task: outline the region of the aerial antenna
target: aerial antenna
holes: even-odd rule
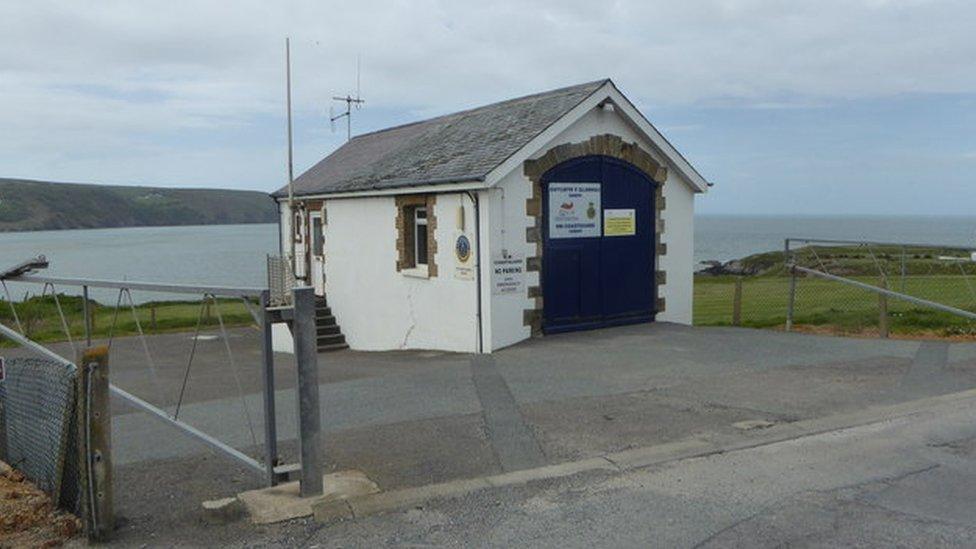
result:
[[[345,111],[338,114],[335,113],[334,107],[330,106],[330,122],[332,131],[335,132],[335,125],[336,121],[346,117],[347,125],[347,140],[351,140],[351,123],[353,107],[358,111],[365,102],[361,97],[360,92],[361,83],[360,57],[357,55],[357,84],[355,98],[348,94],[344,97],[338,96],[332,96],[333,101],[345,102],[346,106]]]

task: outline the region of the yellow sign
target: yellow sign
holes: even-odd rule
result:
[[[630,236],[636,234],[636,217],[634,209],[605,209],[603,218],[604,220],[604,236]]]

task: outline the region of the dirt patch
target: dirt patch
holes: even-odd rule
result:
[[[47,495],[25,479],[23,475],[5,463],[0,461],[0,548],[37,547],[53,547],[61,545],[78,533],[81,527],[80,522],[75,516],[57,510]]]
[[[866,328],[858,330],[846,329],[830,325],[806,325],[794,324],[792,331],[812,334],[859,338],[880,338],[880,333],[877,328]],[[957,334],[947,335],[937,330],[918,330],[910,333],[902,333],[890,332],[889,339],[910,340],[939,340],[953,342],[976,342],[976,335],[968,334]],[[780,331],[786,331],[782,325],[772,329]]]

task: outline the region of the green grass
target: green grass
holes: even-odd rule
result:
[[[797,282],[794,324],[827,327],[840,332],[855,332],[877,329],[879,322],[879,299],[877,294],[836,282],[802,276]],[[785,324],[789,290],[789,278],[784,276],[743,277],[741,325],[760,328],[778,327]],[[917,306],[904,301],[888,298],[889,328],[894,334],[933,333],[944,335],[963,335],[976,334],[976,324],[962,317]],[[971,311],[976,311],[976,278],[950,275],[918,275],[906,277],[904,290],[898,278],[891,278],[890,288],[917,297]],[[694,324],[706,326],[731,325],[735,277],[696,276],[695,282]],[[856,276],[855,280],[875,285],[879,282],[877,277]]]
[[[830,273],[845,276],[858,276],[877,277],[882,270],[892,276],[900,274],[903,268],[908,276],[958,276],[964,274],[976,277],[976,264],[969,261],[946,261],[946,258],[969,259],[969,253],[957,250],[949,250],[937,248],[907,247],[903,254],[901,247],[869,246],[805,246],[793,249],[793,257],[797,265],[820,270],[826,269]],[[741,265],[760,276],[781,277],[786,273],[783,251],[773,251],[751,255],[737,260]]]
[[[144,303],[135,307],[135,311],[124,305],[117,310],[112,306],[91,302],[93,312],[93,338],[106,338],[111,332],[116,336],[136,335],[139,325],[146,334],[195,330],[201,314],[201,301],[168,301]],[[28,337],[39,342],[66,341],[65,331],[53,296],[49,295],[42,298],[37,296],[15,304],[17,313]],[[203,309],[202,327],[212,328],[219,325],[218,310],[226,327],[253,324],[253,318],[240,299],[218,299],[215,307],[213,303]],[[72,338],[79,339],[84,337],[83,302],[81,297],[58,295]],[[16,329],[14,318],[9,302],[0,300],[0,322]],[[0,339],[0,345],[10,345],[11,342]]]

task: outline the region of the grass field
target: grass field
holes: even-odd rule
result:
[[[241,300],[218,300],[216,305],[203,306],[200,301],[151,302],[135,306],[135,313],[125,305],[116,312],[115,307],[93,303],[93,338],[103,338],[113,333],[117,336],[138,334],[136,318],[145,334],[195,330],[198,320],[204,328],[218,326],[218,308],[226,326],[248,325],[254,321]],[[879,300],[877,294],[835,282],[800,276],[797,283],[794,324],[825,328],[842,333],[857,333],[877,329],[879,322]],[[789,288],[788,276],[768,276],[742,277],[741,326],[761,328],[776,328],[785,325]],[[888,299],[889,329],[896,334],[924,333],[949,336],[976,335],[976,323],[958,316],[919,307],[903,301]],[[903,290],[898,280],[892,280],[891,289],[929,300],[976,312],[976,282],[970,277],[945,275],[907,276]],[[735,276],[696,276],[694,287],[694,324],[705,326],[732,325]],[[29,338],[43,342],[65,340],[64,330],[53,297],[33,297],[16,305],[18,316]],[[84,329],[81,297],[60,295],[59,299],[73,338],[83,338]],[[15,328],[15,323],[8,302],[0,301],[0,322]],[[876,277],[853,277],[863,283],[878,284]]]
[[[828,280],[800,277],[797,283],[794,324],[830,328],[835,331],[855,333],[878,328],[879,323],[879,298],[875,293]],[[741,320],[743,326],[766,328],[785,325],[790,279],[784,276],[743,277]],[[889,328],[895,334],[928,333],[948,336],[976,334],[976,324],[962,317],[916,306],[904,301],[888,299]],[[898,278],[891,279],[890,289],[917,297],[976,312],[976,282],[972,277],[945,275],[914,275],[906,277],[903,288]],[[694,324],[707,326],[732,325],[735,276],[696,276],[695,283]],[[855,280],[874,285],[880,283],[877,277],[855,276]]]
[[[137,335],[139,325],[145,333],[159,333],[194,330],[199,322],[202,327],[218,326],[220,317],[226,326],[239,326],[253,323],[253,319],[241,300],[218,299],[216,305],[212,302],[205,305],[200,301],[177,301],[153,302],[137,305],[134,310],[124,305],[116,311],[115,307],[92,302],[93,316],[93,338],[107,338],[111,332],[116,336]],[[49,295],[45,297],[34,297],[16,304],[17,314],[27,336],[35,341],[46,342],[66,340],[65,333],[54,298]],[[59,295],[60,303],[73,338],[84,338],[84,319],[82,297]],[[12,328],[17,328],[9,302],[0,301],[0,322]],[[0,339],[0,345],[13,343]]]

